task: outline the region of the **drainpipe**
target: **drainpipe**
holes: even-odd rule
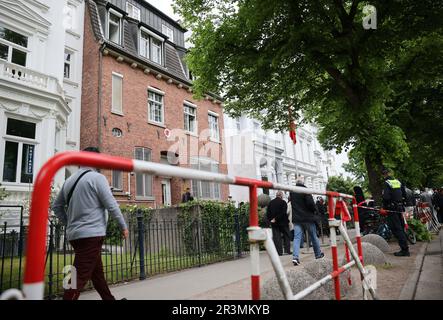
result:
[[[98,96],[97,115],[98,137],[98,142],[97,140],[99,150],[102,151],[102,130],[101,126],[102,110],[102,75],[103,71],[102,70],[103,50],[105,49],[106,45],[103,40],[100,40],[99,57],[98,79]]]

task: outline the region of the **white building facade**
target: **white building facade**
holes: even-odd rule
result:
[[[294,146],[288,132],[282,133],[275,133],[271,131],[264,131],[258,121],[244,116],[234,119],[224,115],[225,126],[226,156],[229,175],[240,176],[277,182],[291,185],[295,185],[297,176],[303,176],[306,187],[325,190],[329,176],[335,176],[339,174],[339,168],[337,168],[334,152],[323,150],[317,139],[318,129],[310,123],[296,128],[297,142]],[[234,202],[249,202],[248,188],[236,186],[230,186],[230,194]],[[272,198],[276,190],[268,190]],[[259,194],[267,191],[259,190]]]
[[[81,90],[84,4],[83,0],[0,0],[0,182],[9,195],[2,203],[11,204],[19,204],[28,198],[38,171],[45,162],[57,152],[68,150],[79,150]],[[55,186],[61,186],[68,172],[61,169],[54,181]]]

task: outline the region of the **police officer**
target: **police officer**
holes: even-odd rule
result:
[[[385,179],[383,191],[383,209],[394,211],[396,212],[388,212],[387,222],[393,234],[398,240],[401,251],[394,253],[395,256],[410,256],[409,249],[407,242],[407,238],[404,229],[404,223],[402,215],[402,212],[404,212],[403,201],[407,197],[405,188],[399,180],[392,178],[388,169],[383,169],[382,173]]]

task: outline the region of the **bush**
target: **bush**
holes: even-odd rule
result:
[[[129,224],[137,224],[137,211],[140,210],[143,214],[143,218],[145,225],[151,221],[152,215],[152,209],[148,207],[140,207],[136,205],[128,206],[125,205],[120,207],[122,213],[124,217],[129,228]],[[122,238],[122,234],[119,226],[116,220],[109,216],[107,227],[106,236],[106,244],[112,244],[114,245],[121,244]]]
[[[433,238],[432,237],[431,233],[428,231],[426,227],[420,220],[412,218],[407,221],[409,226],[416,233],[416,237],[417,241],[429,241]]]
[[[244,205],[240,208],[236,208],[232,203],[227,203],[215,201],[201,200],[196,200],[185,203],[179,205],[180,211],[178,215],[178,222],[184,228],[183,239],[188,254],[197,254],[199,249],[203,250],[207,253],[214,253],[221,254],[227,250],[226,246],[234,245],[233,238],[235,234],[235,219],[238,219],[240,230],[240,237],[241,249],[245,250],[248,243],[246,229],[248,225],[249,209],[249,205]],[[198,236],[201,240],[200,248],[195,247],[197,246],[196,240]],[[200,235],[196,234],[200,229]]]

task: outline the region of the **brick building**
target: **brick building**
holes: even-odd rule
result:
[[[183,59],[186,52],[184,45],[184,34],[186,30],[173,20],[143,0],[86,0],[84,32],[84,51],[81,126],[81,147],[98,146],[103,153],[120,156],[223,173],[228,173],[223,157],[223,113],[221,99],[216,95],[208,93],[205,99],[195,100],[192,96],[192,83],[189,72]],[[228,186],[198,181],[186,181],[182,179],[112,171],[103,171],[109,180],[116,198],[122,202],[136,203],[154,207],[179,203],[184,189],[189,186],[196,198],[228,200]]]

